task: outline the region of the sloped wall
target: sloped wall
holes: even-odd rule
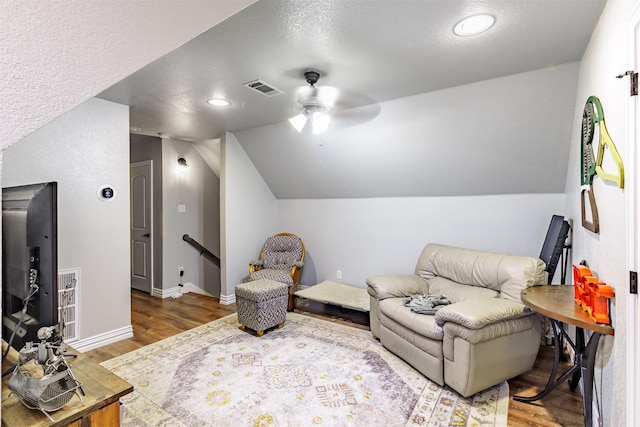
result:
[[[0,86],[0,97],[3,101],[3,113],[0,117],[0,149],[9,146],[69,110],[242,9],[256,0],[228,0],[211,2],[194,1],[184,2],[161,1],[152,3],[137,1],[28,2],[16,1],[2,1],[0,51],[0,68],[3,77]]]

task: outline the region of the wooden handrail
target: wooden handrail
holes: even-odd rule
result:
[[[203,246],[192,238],[187,234],[184,234],[182,239],[188,243],[199,251],[200,251],[200,255],[204,256],[208,260],[220,268],[220,258],[215,255],[210,251]]]

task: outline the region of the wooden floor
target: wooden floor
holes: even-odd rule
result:
[[[221,305],[217,299],[191,293],[186,294],[178,298],[159,299],[138,291],[132,291],[132,325],[134,334],[133,338],[121,341],[87,352],[95,361],[101,362],[235,312],[235,305]],[[584,426],[581,394],[578,390],[571,392],[566,384],[562,384],[544,398],[531,404],[521,403],[510,399],[508,421],[508,427],[533,426]],[[534,395],[545,386],[553,363],[553,347],[542,346],[534,368],[528,373],[515,378],[509,381],[510,395]],[[296,312],[368,330],[366,315],[362,313],[319,304],[304,300],[298,300],[296,304]]]

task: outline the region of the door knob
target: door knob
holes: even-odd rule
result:
[[[142,237],[150,237],[150,233],[145,233],[147,234],[143,234]]]

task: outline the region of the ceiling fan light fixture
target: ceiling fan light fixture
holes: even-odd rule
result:
[[[318,91],[315,86],[319,79],[320,73],[316,71],[306,71],[304,74],[305,80],[310,86],[312,90],[311,93],[307,93],[303,96],[299,96],[298,101],[299,107],[303,108],[301,112],[288,120],[300,134],[309,120],[311,123],[313,134],[321,134],[327,130],[330,122],[330,117],[328,113],[331,108],[332,104],[335,99],[335,95],[332,91],[330,104],[318,98]]]
[[[300,133],[301,133],[307,121],[307,116],[303,113],[301,113],[291,118],[290,117],[289,121],[296,130]]]
[[[328,114],[321,112],[315,112],[312,116],[312,133],[317,135],[325,132],[328,128],[330,121],[330,117]]]
[[[479,34],[486,31],[494,25],[496,19],[492,16],[487,14],[481,14],[465,18],[456,24],[453,30],[456,35],[463,36],[471,36]]]
[[[330,122],[330,117],[327,113],[328,109],[326,106],[313,104],[311,105],[307,105],[303,107],[303,111],[295,116],[290,118],[289,121],[300,134],[309,120],[311,123],[313,134],[321,134],[327,130]]]

